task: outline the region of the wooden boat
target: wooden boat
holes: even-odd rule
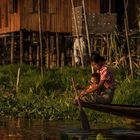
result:
[[[122,104],[93,104],[89,103],[81,102],[82,107],[92,109],[98,111],[104,112],[106,113],[110,113],[112,114],[126,117],[138,120],[140,120],[140,105],[128,105],[124,104],[126,105]]]

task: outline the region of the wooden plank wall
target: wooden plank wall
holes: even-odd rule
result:
[[[51,32],[71,32],[71,6],[70,0],[47,0],[48,2],[48,10],[47,9],[46,13],[42,12],[42,29],[45,33],[46,31]],[[38,12],[34,13],[30,11],[30,7],[32,7],[32,1],[30,0],[26,0],[22,2],[24,3],[24,5],[22,9],[21,28],[29,30],[38,31]]]
[[[38,31],[38,12],[33,12],[32,0],[22,0],[18,1],[18,12],[16,13],[11,13],[9,12],[10,8],[11,0],[2,0],[0,1],[0,5],[2,12],[2,28],[0,29],[0,33],[4,33],[11,32],[19,31],[21,29],[25,29],[30,31],[30,30],[34,31]],[[48,9],[44,12],[42,12],[42,23],[43,31],[46,32],[46,31],[51,32],[70,33],[72,32],[72,15],[71,0],[46,0],[46,6]],[[94,12],[98,13],[100,8],[99,1],[100,0],[85,0],[87,12]],[[5,13],[6,14],[5,10],[6,4],[8,7],[8,27],[4,27],[4,17],[6,17]],[[81,0],[74,0],[75,7],[81,5]]]
[[[19,4],[18,7],[18,12],[16,13],[12,13],[11,9],[10,8],[10,1],[8,0],[1,0],[0,3],[1,15],[0,13],[1,17],[0,16],[1,20],[1,24],[2,22],[1,26],[2,25],[0,29],[0,34],[2,34],[12,32],[19,31],[20,29],[20,19]],[[7,24],[9,25],[6,25]]]
[[[0,34],[1,34],[18,31],[21,29],[31,30],[34,31],[38,31],[38,13],[32,11],[32,0],[18,0],[18,9],[17,13],[13,13],[10,11],[11,7],[11,1],[13,0],[0,0],[0,18],[1,23]],[[43,31],[46,32],[52,32],[67,33],[71,33],[72,31],[72,15],[71,0],[46,0],[46,5],[47,9],[42,15],[42,23]],[[101,9],[103,9],[99,7],[104,7],[104,5],[108,6],[108,2],[104,2],[109,0],[85,0],[85,4],[87,12],[90,13],[100,13]],[[135,20],[133,15],[135,15],[136,11],[136,6],[138,2],[137,0],[133,0],[133,2],[130,1],[132,0],[129,0],[130,3],[128,8],[132,10],[128,10],[128,11],[130,22]],[[82,5],[82,0],[74,0],[74,4],[76,6],[74,7]],[[117,11],[113,9],[115,8],[119,8],[120,7],[115,7],[113,6],[112,12],[113,11]],[[8,19],[8,25],[6,28],[6,19]],[[112,0],[112,3],[115,3],[115,0]]]

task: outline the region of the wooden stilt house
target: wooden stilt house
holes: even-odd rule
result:
[[[65,65],[71,65],[72,57],[72,45],[73,41],[71,36],[72,34],[72,11],[71,0],[1,0],[0,3],[0,64],[19,63],[36,64],[38,67],[40,64],[41,54],[43,61],[43,65],[47,67],[47,68],[64,66]],[[123,6],[120,10],[120,4],[121,6],[124,0],[117,1],[119,0],[85,0],[86,13],[94,13],[96,14],[108,12],[117,12],[117,22],[120,27],[122,23],[121,20],[123,18],[123,14],[121,14],[121,9],[123,12]],[[42,46],[42,54],[40,53],[39,34],[39,24],[41,24]],[[82,5],[82,0],[73,0],[75,8]],[[134,0],[136,5],[138,0]],[[40,16],[41,22],[38,21]],[[130,13],[130,20],[133,16],[132,17]],[[39,9],[41,10],[39,15]]]

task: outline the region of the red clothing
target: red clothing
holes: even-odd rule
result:
[[[107,89],[111,88],[115,88],[115,84],[116,86],[113,74],[109,68],[105,65],[104,64],[98,72],[99,74],[100,72],[100,80],[103,81],[105,80],[104,87]]]

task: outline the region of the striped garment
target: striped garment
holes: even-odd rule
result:
[[[94,84],[92,84],[87,88],[89,89],[93,89],[97,88],[98,84],[92,83]],[[100,94],[100,90],[98,88],[95,92],[98,94]]]
[[[100,73],[100,81],[104,81],[105,80],[104,86],[106,89],[115,88],[115,84],[116,85],[114,77],[112,71],[105,65],[103,65],[99,71],[96,72]]]

